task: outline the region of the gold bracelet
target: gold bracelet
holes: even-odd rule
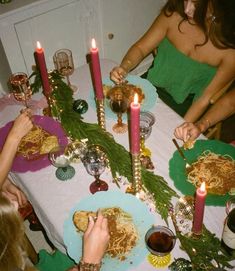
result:
[[[83,262],[85,261],[80,260],[80,263],[79,261],[78,267],[79,271],[99,271],[101,267],[102,263],[102,262],[97,264],[89,263]]]

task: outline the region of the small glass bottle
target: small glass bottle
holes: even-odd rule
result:
[[[222,236],[221,245],[229,255],[232,255],[235,251],[235,209],[232,209],[229,213],[226,219]]]

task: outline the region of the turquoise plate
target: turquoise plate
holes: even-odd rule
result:
[[[150,111],[152,107],[153,108],[157,101],[158,96],[156,90],[156,89],[149,81],[138,76],[133,75],[129,75],[125,78],[127,79],[129,83],[137,86],[141,88],[145,95],[145,98],[141,104],[141,110],[144,111]],[[114,114],[110,108],[108,99],[105,99],[105,116],[109,118],[117,119],[117,115],[115,113]],[[94,91],[93,88],[90,92],[89,100],[89,104],[92,108],[96,109],[96,105],[94,97]],[[109,86],[109,85],[114,86],[114,83],[108,78],[104,78],[102,83]],[[123,114],[123,119],[126,120],[127,118],[127,114]]]
[[[191,150],[184,151],[185,156],[190,163],[195,162],[200,155],[206,150],[209,150],[217,154],[225,155],[226,154],[230,155],[235,160],[235,147],[217,140],[197,140],[194,146]],[[169,162],[169,173],[171,178],[174,182],[175,187],[185,195],[193,195],[195,192],[195,187],[191,183],[187,181],[187,177],[185,169],[185,162],[176,150]],[[206,205],[221,206],[225,206],[226,202],[230,195],[221,195],[207,194]]]
[[[113,191],[102,192],[98,192],[83,199],[74,206],[71,210],[68,217],[64,223],[64,242],[67,248],[67,251],[69,255],[75,262],[79,262],[82,254],[82,234],[77,232],[72,220],[73,215],[76,210],[81,210],[96,211],[100,208],[117,206],[121,208],[125,211],[132,215],[133,220],[136,227],[139,233],[139,239],[136,246],[132,250],[125,260],[121,261],[117,259],[106,256],[103,259],[102,271],[109,271],[113,270],[124,271],[135,267],[141,263],[144,259],[147,256],[148,252],[145,246],[144,236],[147,231],[154,223],[154,218],[145,204],[134,196],[130,194],[126,194],[119,191]]]

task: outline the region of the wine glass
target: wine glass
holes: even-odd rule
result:
[[[147,249],[149,250],[151,254],[148,257],[149,262],[154,266],[158,268],[166,266],[170,263],[171,258],[170,253],[173,249],[175,245],[176,241],[176,237],[174,234],[168,227],[159,225],[158,226],[154,226],[150,228],[147,232],[145,236],[145,241]]]
[[[88,173],[89,174],[95,177],[95,181],[91,183],[90,188],[90,192],[93,194],[100,191],[107,191],[108,189],[108,185],[105,181],[100,179],[100,176],[104,171],[107,165],[107,159],[106,155],[102,149],[99,145],[92,145],[90,146],[89,146],[82,160],[85,167]]]
[[[68,85],[72,90],[74,94],[76,92],[77,88],[76,86],[71,84],[69,77],[69,76],[73,74],[74,71],[74,67],[73,58],[71,50],[67,49],[61,49],[56,51],[53,57],[53,59],[56,70],[58,70],[58,72],[64,76],[66,76]]]
[[[9,83],[11,87],[11,91],[14,97],[17,101],[23,101],[25,106],[28,108],[28,103],[27,101],[31,98],[32,94],[32,91],[29,82],[28,75],[23,72],[19,72],[11,75],[9,79]]]
[[[49,153],[49,158],[51,162],[57,169],[55,174],[58,179],[61,180],[67,180],[72,178],[75,174],[75,170],[71,165],[70,167],[70,162],[71,154],[68,150],[67,146],[63,145],[59,145],[51,150]]]
[[[129,105],[129,100],[126,98],[121,89],[117,88],[114,88],[110,90],[109,98],[110,96],[110,107],[113,112],[117,114],[118,120],[117,118],[117,123],[112,127],[113,131],[117,133],[125,133],[128,129],[128,125],[122,122],[122,114],[126,112]]]
[[[140,114],[140,144],[141,154],[145,156],[151,156],[151,152],[147,147],[146,149],[145,142],[146,140],[150,135],[152,131],[152,126],[153,126],[155,122],[155,118],[153,114],[151,112],[145,111],[141,111]]]

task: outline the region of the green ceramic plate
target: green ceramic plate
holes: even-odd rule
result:
[[[174,181],[175,187],[185,195],[193,195],[195,192],[195,188],[192,184],[187,181],[187,176],[185,170],[185,162],[176,150],[169,162],[169,171],[171,179]],[[229,155],[235,159],[235,148],[231,145],[215,140],[197,140],[193,149],[185,151],[183,152],[190,163],[191,163],[196,161],[198,156],[200,156],[205,150],[209,150],[215,153],[224,155],[225,154]],[[226,195],[222,196],[218,195],[208,194],[206,200],[206,205],[224,206],[229,196],[230,195]]]

